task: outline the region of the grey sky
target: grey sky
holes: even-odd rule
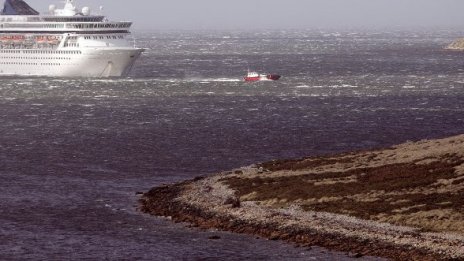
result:
[[[458,0],[126,0],[76,0],[79,6],[89,5],[93,10],[97,10],[100,5],[104,5],[104,13],[112,20],[130,20],[134,22],[134,27],[140,29],[247,29],[263,29],[308,28],[377,27],[464,27],[464,0]],[[25,0],[32,6],[39,11],[47,10],[49,4],[53,3],[61,7],[60,1],[52,0]]]

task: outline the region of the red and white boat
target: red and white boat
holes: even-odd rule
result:
[[[248,82],[263,81],[275,81],[280,79],[281,77],[280,75],[274,74],[260,74],[256,72],[251,72],[249,70],[245,78],[243,79]]]

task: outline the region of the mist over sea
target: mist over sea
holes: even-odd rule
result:
[[[464,133],[464,52],[446,51],[442,48],[457,38],[464,36],[464,31],[346,31],[166,32],[136,33],[138,46],[148,48],[134,68],[131,77],[118,79],[1,78],[0,88],[0,260],[47,259],[134,259],[138,260],[259,259],[267,260],[298,259],[344,260],[348,255],[317,248],[299,248],[279,242],[259,239],[250,236],[200,230],[142,214],[136,211],[138,192],[148,191],[152,187],[273,159],[303,157],[383,147],[411,140],[444,137]],[[242,79],[248,69],[279,74],[284,78],[275,82],[244,83]],[[213,235],[220,235],[218,240],[207,239]]]

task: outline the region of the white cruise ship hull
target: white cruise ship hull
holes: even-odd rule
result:
[[[16,53],[0,53],[0,75],[5,75],[12,76],[16,75],[21,76],[36,76],[59,77],[119,77],[128,75],[134,64],[143,51],[143,49],[131,48],[98,48],[81,49],[74,51],[61,52],[59,51],[40,53],[31,53],[27,50],[15,50]]]
[[[77,77],[119,77],[128,75],[135,62],[144,50],[135,47],[135,43],[129,40],[135,40],[131,37],[130,28],[133,22],[121,21],[117,22],[109,21],[104,15],[92,15],[89,7],[78,8],[73,0],[65,0],[63,9],[59,9],[54,5],[50,5],[47,14],[40,14],[22,0],[5,0],[3,8],[0,12],[0,75],[17,76]]]

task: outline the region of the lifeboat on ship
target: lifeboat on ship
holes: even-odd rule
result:
[[[12,38],[13,41],[16,42],[21,42],[25,40],[25,36],[21,35],[13,35]]]
[[[280,75],[274,74],[262,74],[255,72],[250,72],[250,70],[244,78],[245,81],[247,82],[266,81],[275,81],[280,79],[281,77]]]

